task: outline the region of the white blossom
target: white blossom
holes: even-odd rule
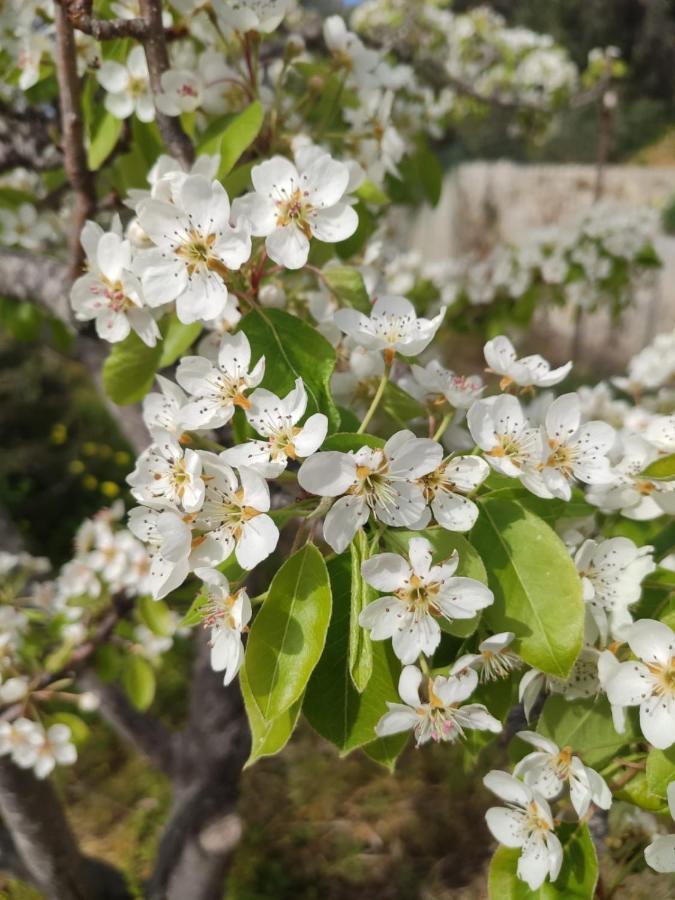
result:
[[[642,579],[656,568],[652,555],[653,548],[648,545],[638,547],[629,538],[617,537],[602,541],[585,540],[575,555],[575,564],[582,580],[585,601],[597,628],[602,644],[606,645],[610,636],[614,639],[623,639],[632,620],[629,607],[640,599]]]
[[[484,389],[482,379],[477,375],[466,376],[458,375],[442,366],[439,361],[433,360],[424,367],[413,364],[411,370],[414,379],[420,387],[425,399],[429,398],[432,403],[441,403],[444,398],[450,406],[456,409],[468,409],[474,401],[478,399]]]
[[[155,442],[143,452],[137,461],[135,469],[127,478],[127,483],[131,486],[133,496],[141,503],[158,508],[179,508],[187,512],[193,512],[201,507],[204,497],[204,483],[201,476],[201,459],[196,451],[183,448],[169,433],[158,430],[154,434]]]
[[[252,614],[251,604],[245,589],[240,589],[231,594],[228,579],[216,569],[200,568],[195,573],[203,582],[207,600],[203,625],[211,629],[210,644],[211,648],[210,659],[212,669],[217,672],[224,672],[224,684],[228,685],[232,682],[240,668],[244,658],[244,649],[241,635],[246,630]]]
[[[444,462],[435,470],[422,478],[420,482],[436,522],[445,529],[458,532],[465,532],[471,530],[478,516],[478,506],[466,494],[472,494],[489,475],[489,465],[479,456],[456,456]],[[428,524],[428,517],[424,515],[418,524],[422,528]]]
[[[252,235],[265,237],[266,250],[272,260],[289,269],[300,269],[307,263],[311,237],[330,243],[344,240],[353,234],[358,224],[358,216],[344,197],[350,181],[349,167],[324,153],[312,157],[306,166],[298,168],[285,157],[275,156],[252,168],[251,175],[254,191],[235,201],[232,208],[236,215],[243,215],[250,222]]]
[[[418,479],[437,468],[443,455],[442,447],[435,441],[416,437],[411,431],[403,430],[393,435],[380,450],[365,446],[355,452],[321,451],[305,460],[298,473],[298,482],[305,491],[325,497],[340,497],[325,517],[323,531],[325,540],[339,554],[346,549],[357,531],[366,523],[371,512],[378,520],[387,525],[412,527],[423,516],[426,503],[422,487],[418,483]]]
[[[152,122],[155,117],[155,108],[149,83],[148,67],[143,46],[137,44],[131,50],[124,64],[113,60],[104,60],[97,72],[97,80],[107,92],[104,102],[105,108],[118,119],[126,119],[134,113],[141,122]]]
[[[668,626],[655,620],[641,619],[630,626],[627,633],[628,646],[638,659],[620,663],[606,680],[604,686],[611,704],[621,706],[640,706],[640,728],[646,739],[658,749],[666,749],[675,743],[675,636]]]
[[[667,835],[657,835],[645,849],[645,859],[651,868],[660,873],[668,873],[675,872],[675,833]],[[667,788],[667,799],[671,817],[675,820],[675,780],[670,782]]]
[[[326,416],[321,413],[311,414],[302,426],[298,425],[305,413],[307,404],[307,393],[301,378],[297,378],[295,388],[282,399],[267,390],[258,388],[248,397],[247,419],[258,434],[267,440],[253,440],[226,450],[221,457],[231,465],[249,467],[269,478],[275,477],[286,468],[289,459],[294,460],[309,457],[316,452],[325,439],[328,424]]]
[[[142,282],[146,302],[151,306],[160,306],[175,299],[177,315],[181,322],[187,323],[218,317],[224,310],[228,294],[222,276],[229,270],[237,270],[250,257],[251,243],[247,225],[241,222],[230,224],[230,205],[227,193],[218,181],[210,182],[204,175],[190,175],[175,183],[176,193],[173,203],[153,198],[142,201],[138,207],[139,224],[156,247],[137,253],[135,265]]]
[[[522,667],[523,662],[510,647],[515,637],[514,632],[503,632],[484,639],[479,644],[477,653],[464,654],[457,659],[456,666],[471,667],[479,673],[480,680],[484,682],[497,680],[508,677],[512,672]]]
[[[563,858],[562,846],[554,831],[554,822],[549,805],[543,796],[513,776],[501,771],[493,770],[486,775],[483,780],[486,787],[507,803],[506,807],[491,807],[486,814],[486,821],[490,831],[497,841],[508,847],[521,849],[517,867],[517,875],[534,891],[538,890],[547,878],[554,882],[559,874]]]
[[[510,340],[504,336],[498,336],[486,343],[484,347],[484,355],[490,371],[502,377],[500,387],[504,390],[512,384],[522,387],[550,387],[557,384],[565,378],[571,369],[573,363],[569,362],[557,369],[551,369],[550,365],[541,355],[532,355],[518,359],[514,348]]]
[[[94,320],[98,336],[107,341],[116,342],[124,340],[132,328],[148,346],[153,347],[160,335],[158,326],[149,310],[144,307],[143,293],[140,281],[132,271],[132,251],[130,242],[121,238],[121,226],[116,216],[112,231],[106,233],[94,221],[88,221],[82,231],[81,241],[87,257],[88,272],[77,279],[71,290],[71,302],[76,318],[80,321]]]
[[[257,386],[263,377],[266,364],[263,356],[249,372],[251,351],[249,342],[243,331],[235,335],[223,334],[218,354],[217,365],[213,365],[209,360],[199,356],[188,356],[182,358],[176,372],[176,380],[191,398],[181,410],[181,416],[188,429],[220,428],[229,422],[233,415],[236,405],[245,410],[251,409],[251,402],[244,394]]]
[[[399,681],[399,693],[404,704],[387,702],[388,711],[377,723],[375,731],[379,738],[412,729],[418,746],[432,740],[436,742],[453,742],[463,737],[466,730],[481,730],[499,733],[502,729],[501,722],[491,715],[484,705],[476,703],[461,705],[473,692],[477,684],[476,672],[466,670],[456,673],[454,666],[447,677],[439,676],[428,679],[424,690],[425,698],[421,698],[420,691],[424,679],[422,673],[416,666],[408,665],[403,668]]]
[[[535,751],[522,758],[515,766],[514,775],[520,778],[535,791],[548,800],[554,799],[561,793],[565,782],[569,783],[571,801],[577,815],[580,819],[587,815],[592,802],[601,809],[609,809],[612,801],[612,794],[604,779],[593,769],[584,765],[580,759],[574,755],[570,747],[559,748],[552,740],[535,732],[519,731],[516,736],[535,747]]]
[[[372,350],[382,350],[391,353],[397,352],[405,356],[414,356],[422,352],[432,340],[443,319],[444,311],[432,319],[419,318],[412,303],[405,298],[393,295],[383,295],[376,300],[368,317],[354,309],[342,308],[335,313],[335,322],[338,327],[358,344]]]
[[[420,537],[410,539],[407,559],[395,553],[378,554],[363,562],[361,569],[362,576],[367,583],[386,595],[370,603],[359,615],[359,624],[370,630],[372,640],[392,639],[394,652],[405,665],[415,661],[421,653],[431,656],[439,645],[441,638],[441,629],[436,618],[440,616],[449,621],[472,618],[481,610],[493,603],[494,598],[490,589],[475,579],[454,576],[460,559],[456,551],[445,561],[432,565],[433,547],[427,539]]]

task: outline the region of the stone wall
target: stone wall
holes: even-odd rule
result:
[[[582,165],[523,165],[502,161],[494,163],[476,162],[462,165],[447,177],[438,207],[419,214],[414,226],[412,245],[430,259],[488,249],[500,240],[516,240],[534,228],[568,221],[593,204],[596,179],[595,167]],[[662,235],[656,246],[664,265],[654,289],[637,298],[633,307],[618,326],[612,326],[608,316],[601,312],[585,316],[578,355],[580,365],[605,372],[621,370],[630,356],[645,345],[656,333],[675,328],[675,238]],[[662,207],[675,197],[675,167],[609,166],[604,175],[603,200],[623,206],[645,206]],[[556,310],[537,317],[531,333],[525,336],[524,345],[547,342],[554,357],[562,358],[570,353],[574,328],[570,310]]]

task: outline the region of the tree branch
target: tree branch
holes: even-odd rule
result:
[[[143,41],[147,34],[147,22],[142,18],[137,18],[105,20],[97,18],[92,15],[93,0],[65,0],[69,21],[74,28],[92,36],[100,41],[128,37]]]
[[[161,0],[139,0],[141,14],[147,25],[144,45],[152,91],[155,98],[161,91],[161,76],[170,67],[162,18],[162,7]],[[163,139],[171,155],[179,161],[186,170],[194,161],[194,148],[189,138],[185,133],[176,117],[167,116],[156,109],[156,120]]]
[[[70,262],[70,274],[73,279],[80,273],[85,256],[80,241],[80,233],[87,218],[94,213],[96,206],[95,186],[92,174],[88,168],[85,149],[80,97],[80,83],[77,71],[76,47],[73,30],[65,7],[58,1],[54,9],[56,32],[56,71],[59,88],[59,101],[63,139],[64,159],[66,174],[74,193],[75,203],[69,238]]]

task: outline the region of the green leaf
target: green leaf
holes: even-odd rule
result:
[[[647,757],[646,772],[648,787],[651,793],[662,798],[666,798],[668,785],[675,780],[675,745],[667,750],[651,749]]]
[[[403,733],[377,739],[371,743],[367,744],[362,747],[363,752],[372,760],[392,772],[395,770],[397,760],[400,754],[408,742],[410,735],[407,731]]]
[[[124,123],[107,111],[98,125],[87,152],[89,170],[97,171],[110,154],[116,145]]]
[[[131,332],[125,340],[114,344],[103,366],[103,382],[106,392],[116,404],[125,405],[140,401],[148,392],[152,386],[155,374],[159,365],[162,353],[162,345],[160,341],[152,348],[145,345],[135,332]]]
[[[174,312],[168,318],[167,322],[162,324],[163,341],[161,347],[161,354],[159,362],[159,368],[170,366],[186,352],[198,338],[202,330],[201,323],[184,324],[179,321]]]
[[[336,356],[334,349],[318,331],[295,316],[282,310],[271,309],[251,311],[240,321],[240,329],[248,337],[252,350],[252,363],[256,363],[260,356],[265,355],[265,373],[262,386],[281,396],[293,389],[297,378],[302,377],[308,396],[308,413],[321,412],[327,416],[330,430],[335,430],[339,423],[339,414],[330,393],[330,379],[335,366]]]
[[[58,712],[49,716],[48,725],[59,724],[64,724],[70,729],[72,742],[79,748],[88,738],[90,733],[90,729],[86,722],[79,716],[68,712]]]
[[[351,582],[351,602],[349,644],[349,669],[353,684],[360,693],[365,689],[371,676],[373,664],[372,645],[369,632],[360,625],[358,620],[362,611],[376,596],[376,591],[361,577],[361,566],[369,557],[369,541],[364,531],[360,529],[352,542],[350,549],[352,567]]]
[[[136,708],[142,711],[146,710],[152,704],[155,694],[156,684],[155,673],[150,663],[142,657],[137,655],[133,655],[125,659],[122,675],[122,684],[129,699]]]
[[[234,166],[241,156],[253,143],[261,129],[264,117],[264,110],[260,102],[256,100],[226,125],[222,133],[220,144],[220,152],[221,160],[217,176],[220,180],[230,173]]]
[[[614,792],[615,799],[627,802],[647,811],[663,814],[668,814],[668,806],[663,798],[653,793],[650,788],[646,771],[636,771],[634,775],[618,790]]]
[[[244,665],[239,672],[239,682],[251,732],[251,751],[244,768],[251,765],[262,757],[273,755],[281,751],[288,741],[296,725],[302,705],[303,694],[286,710],[277,717],[268,721],[262,717],[252,694]]]
[[[596,852],[588,827],[584,824],[563,823],[555,829],[563,846],[564,858],[560,872],[554,883],[547,881],[537,890],[532,892],[527,885],[517,877],[517,865],[521,850],[499,846],[490,863],[488,888],[490,900],[590,900],[594,897],[599,872]]]
[[[251,171],[256,162],[253,160],[242,164],[233,169],[227,177],[223,179],[223,184],[230,199],[232,199],[243,193],[250,184],[250,179]]]
[[[277,718],[301,696],[311,674],[318,662],[325,644],[331,609],[331,590],[326,565],[321,554],[314,545],[308,544],[284,563],[273,579],[265,601],[252,625],[248,641],[245,661],[246,673],[252,696],[263,718],[268,721]]]
[[[372,674],[363,692],[359,693],[354,686],[350,675],[349,649],[351,600],[351,558],[348,552],[329,560],[328,566],[333,596],[333,609],[324,652],[308,684],[303,705],[303,711],[308,721],[319,734],[337,746],[339,750],[346,752],[373,742],[375,738],[374,727],[387,710],[386,701],[400,702],[397,687],[401,666],[391,650],[390,642],[372,642]]]
[[[94,657],[94,668],[99,678],[105,683],[110,683],[118,676],[121,669],[123,656],[119,649],[111,644],[103,644],[97,650]]]
[[[605,697],[601,697],[569,701],[559,694],[552,694],[546,701],[537,725],[537,731],[555,742],[561,747],[570,746],[576,754],[580,756],[584,763],[594,768],[600,768],[614,758],[619,750],[634,739],[629,716],[626,722],[626,731],[620,735],[614,728],[609,703]]]
[[[174,629],[171,612],[168,606],[162,600],[154,600],[149,596],[142,596],[137,603],[137,609],[142,622],[155,634],[159,636],[168,636],[172,634]]]
[[[495,595],[495,603],[485,610],[485,619],[495,632],[512,631],[516,636],[516,650],[528,664],[550,675],[564,679],[568,676],[582,647],[584,624],[584,607],[581,583],[573,562],[563,542],[544,521],[515,502],[491,499],[487,497],[481,503],[480,514],[471,535],[471,541],[480,554],[489,574],[489,583]]]
[[[450,558],[456,549],[459,556],[459,563],[455,575],[475,579],[487,585],[488,577],[480,556],[464,536],[438,527],[433,527],[421,531],[387,530],[384,536],[385,542],[395,552],[407,557],[410,540],[414,537],[424,537],[432,544],[434,562],[437,563]],[[469,619],[449,621],[442,616],[437,619],[443,631],[458,637],[466,637],[474,633],[480,620],[480,613]]]
[[[665,480],[669,481],[675,479],[675,454],[671,454],[654,461],[643,470],[642,475],[657,480]]]
[[[324,281],[335,296],[342,304],[352,307],[368,315],[371,310],[371,304],[362,275],[357,269],[346,266],[327,266],[322,273]]]
[[[342,452],[357,451],[365,446],[375,449],[381,449],[384,445],[384,440],[376,436],[365,433],[361,434],[346,432],[338,432],[327,437],[322,446],[321,450],[329,450]]]
[[[436,154],[432,152],[429,148],[423,147],[416,153],[416,162],[422,189],[427,200],[432,206],[436,206],[439,202],[442,190],[444,172]]]
[[[386,193],[379,187],[369,180],[365,180],[353,193],[361,200],[372,205],[381,206],[390,203],[390,199]]]

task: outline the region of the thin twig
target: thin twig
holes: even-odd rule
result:
[[[147,25],[147,29],[143,40],[152,91],[155,98],[162,92],[161,76],[170,67],[162,18],[162,5],[160,0],[139,0],[141,13]],[[170,154],[180,162],[185,169],[189,168],[194,159],[194,148],[191,141],[182,128],[177,118],[165,115],[156,109],[156,119],[160,132]]]
[[[92,216],[96,207],[95,185],[92,174],[88,168],[84,142],[84,134],[80,98],[80,83],[77,71],[77,60],[74,33],[65,7],[57,3],[54,11],[57,37],[56,62],[56,71],[59,88],[59,102],[61,117],[65,171],[74,194],[75,202],[69,236],[70,264],[70,276],[74,279],[80,272],[85,257],[80,242],[80,233],[88,217]]]

